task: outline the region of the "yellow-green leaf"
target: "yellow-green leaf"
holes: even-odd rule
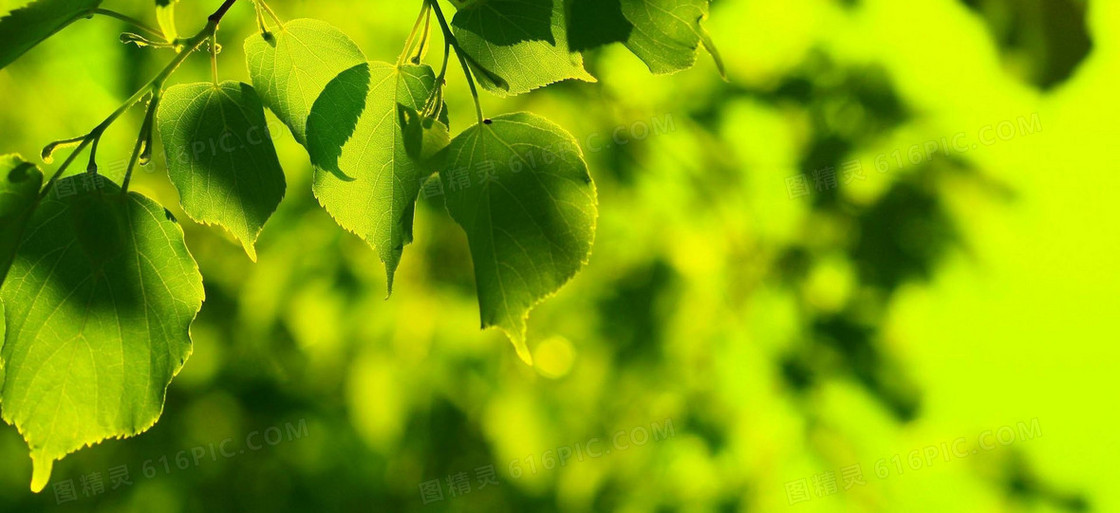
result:
[[[24,238],[0,294],[5,307],[6,336],[0,354],[5,370],[2,393],[3,420],[16,426],[29,445],[34,467],[32,490],[39,491],[46,485],[54,462],[79,449],[108,439],[135,435],[148,429],[161,415],[166,388],[191,352],[189,328],[203,301],[202,278],[184,243],[182,230],[169,213],[153,201],[136,193],[122,194],[120,188],[103,177],[84,174],[60,180],[31,216]]]
[[[256,260],[255,242],[264,225],[284,197],[286,182],[268,129],[262,103],[250,85],[226,81],[219,86],[207,82],[174,86],[165,92],[159,105],[158,124],[166,154],[169,176],[179,192],[184,211],[193,219],[199,222],[223,226],[239,239],[251,259]]]

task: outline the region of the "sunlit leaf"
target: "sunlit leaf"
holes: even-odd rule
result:
[[[526,319],[533,306],[559,289],[587,262],[592,245],[597,214],[596,191],[577,143],[572,136],[551,122],[531,114],[520,113],[494,118],[491,123],[472,127],[455,138],[441,156],[440,174],[448,210],[466,232],[471,250],[483,328],[495,326],[506,332],[525,361],[532,361],[525,342]]]
[[[458,11],[452,21],[456,37],[473,62],[484,69],[475,71],[476,78],[485,89],[500,95],[516,95],[550,84],[569,79],[596,81],[583,67],[582,55],[569,49],[563,0],[488,0],[475,2]]]
[[[62,179],[34,212],[0,297],[6,307],[6,340],[0,353],[5,369],[2,398],[4,420],[16,426],[29,445],[34,466],[32,489],[39,492],[49,480],[53,462],[83,447],[109,438],[133,436],[151,427],[161,414],[166,388],[192,350],[188,329],[201,305],[204,293],[197,265],[184,244],[181,228],[160,205],[136,193],[122,194],[117,186],[101,176],[83,175]]]
[[[366,61],[362,51],[346,35],[328,23],[310,19],[297,19],[285,23],[282,27],[267,35],[255,34],[246,40],[245,49],[250,75],[265,104],[289,127],[298,142],[305,145],[307,118],[315,101],[328,83],[340,73]]]
[[[616,42],[624,43],[633,53],[644,61],[652,72],[662,74],[680,71],[694,66],[698,48],[702,45],[708,49],[722,73],[723,65],[717,50],[701,23],[708,16],[709,0],[566,0],[570,17],[569,28],[572,49],[581,51]]]
[[[75,21],[88,16],[100,5],[102,0],[39,0],[12,12],[0,20],[0,70],[35,46]]]
[[[284,197],[286,183],[267,125],[262,104],[254,89],[248,84],[226,82],[217,87],[209,82],[174,86],[165,92],[159,107],[158,124],[166,154],[169,176],[179,192],[184,210],[191,218],[199,222],[223,226],[239,239],[250,257],[256,261],[255,242],[264,225]]]
[[[178,34],[175,21],[175,5],[180,0],[156,0],[156,14],[157,22],[162,33],[167,41],[173,41],[179,37]]]
[[[671,73],[691,67],[695,62],[697,50],[700,44],[708,39],[700,22],[707,17],[709,0],[621,0],[622,13],[635,27],[625,45],[644,61],[653,73]]]
[[[440,129],[446,135],[446,127],[435,129],[432,124],[440,121],[426,120],[419,116],[435,89],[435,77],[431,67],[407,65],[400,67],[387,63],[373,62],[354,67],[341,74],[328,85],[314,106],[308,122],[308,150],[317,169],[314,180],[315,195],[340,226],[356,234],[376,249],[386,268],[390,294],[395,272],[405,245],[411,242],[414,209],[422,181],[432,172],[422,159],[446,145],[447,139],[438,135]]]
[[[42,174],[37,167],[16,155],[0,156],[0,282],[2,284],[14,256],[27,219],[35,205],[43,179]]]

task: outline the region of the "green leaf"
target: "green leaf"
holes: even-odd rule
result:
[[[411,242],[414,208],[423,180],[432,173],[425,163],[425,156],[435,153],[448,143],[445,122],[428,119],[420,115],[435,89],[435,77],[431,67],[372,62],[356,66],[342,73],[328,85],[314,106],[308,120],[308,149],[316,169],[313,188],[315,195],[340,226],[358,235],[375,249],[386,266],[388,289],[391,294],[394,275],[405,245]]]
[[[156,12],[157,22],[166,40],[172,42],[179,38],[175,22],[175,5],[179,0],[156,0]]]
[[[24,226],[34,207],[42,184],[42,174],[36,166],[25,161],[17,155],[0,156],[0,284],[2,284],[17,250]]]
[[[662,74],[675,72],[692,67],[695,63],[697,51],[704,33],[699,23],[708,15],[708,0],[621,0],[621,7],[624,15],[635,27],[625,45],[645,62],[653,73]]]
[[[531,357],[525,342],[526,322],[529,311],[539,302],[559,289],[587,262],[592,245],[597,215],[596,191],[576,140],[561,128],[542,118],[526,112],[494,118],[490,124],[476,125],[456,137],[441,155],[440,175],[449,212],[467,233],[476,277],[482,327],[499,327],[509,336],[522,359],[531,364]]]
[[[297,142],[305,145],[307,118],[315,101],[328,83],[343,71],[366,62],[366,58],[356,44],[336,28],[322,21],[307,19],[298,19],[287,22],[276,32],[268,35],[256,34],[245,41],[245,51],[252,83],[262,96],[264,102],[291,130]]]
[[[102,0],[38,0],[28,5],[15,10],[0,20],[0,69],[4,68],[32,48],[78,19],[89,16],[100,5]]]
[[[192,219],[205,224],[217,224],[226,228],[239,240],[252,260],[256,260],[255,242],[264,225],[284,197],[285,179],[267,125],[262,104],[254,89],[250,85],[226,81],[217,87],[209,82],[174,86],[165,92],[159,105],[158,124],[166,155],[170,178],[178,190],[184,210]]]
[[[452,21],[456,38],[469,56],[479,83],[488,90],[501,96],[521,94],[546,85],[569,79],[576,79],[594,82],[595,78],[583,68],[582,54],[569,50],[565,10],[562,0],[481,0],[465,6],[456,13]]]
[[[1,297],[0,300],[0,354],[2,354],[6,336],[6,317],[4,304]],[[3,359],[0,357],[0,391],[2,391],[2,387],[5,379],[5,367]]]
[[[568,28],[569,45],[572,50],[582,52],[613,43],[622,43],[628,40],[633,29],[633,25],[623,15],[620,0],[565,0]]]
[[[708,15],[710,0],[566,0],[570,19],[569,28],[572,50],[584,51],[615,42],[622,42],[637,56],[644,61],[653,73],[662,74],[673,73],[692,67],[695,63],[698,48],[702,45],[710,51],[722,75],[724,71],[721,57],[701,23]]]
[[[182,230],[169,213],[153,201],[136,193],[123,194],[117,186],[101,176],[84,174],[60,180],[35,211],[0,296],[6,307],[6,339],[0,353],[5,369],[2,396],[4,421],[15,425],[29,445],[34,467],[31,489],[40,492],[49,479],[53,462],[72,452],[110,438],[131,436],[149,429],[161,415],[166,389],[191,352],[189,328],[203,301],[202,278],[184,243]]]

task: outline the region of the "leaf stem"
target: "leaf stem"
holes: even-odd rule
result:
[[[268,41],[268,36],[270,36],[270,32],[268,29],[266,21],[264,17],[264,13],[259,2],[254,1],[254,7],[255,9],[258,27],[262,36],[264,36]]]
[[[430,10],[429,15],[425,17],[424,29],[423,30],[416,50],[412,58],[412,63],[418,65],[422,62],[427,53],[431,37],[431,21]]]
[[[127,193],[133,171],[136,165],[141,159],[143,153],[151,152],[151,146],[153,142],[154,119],[158,108],[159,101],[161,97],[162,90],[158,89],[153,89],[147,112],[135,145],[124,177],[122,183],[122,195]]]
[[[283,29],[283,22],[278,16],[267,4],[264,0],[254,0],[254,2],[258,7],[262,7],[269,15],[280,28]]]
[[[417,18],[407,38],[402,52],[398,58],[397,65],[399,67],[403,65],[408,59],[411,54],[411,50],[415,45],[415,39],[424,21],[429,18],[431,7],[429,3],[425,1]]]
[[[119,20],[129,24],[133,26],[137,29],[150,35],[158,38],[162,41],[166,41],[162,32],[133,17],[112,10],[99,8],[91,11],[91,14],[97,15],[101,15]]]
[[[209,41],[212,78],[215,88],[219,87],[218,64],[217,62],[218,48],[216,33],[210,35]]]
[[[86,135],[82,137],[82,141],[66,160],[52,176],[40,193],[39,200],[45,198],[54,184],[60,179],[63,173],[81,151],[88,145],[92,143],[95,149],[104,132],[122,115],[151,92],[161,90],[166,81],[181,65],[187,58],[201,47],[203,43],[216,34],[219,23],[231,7],[238,0],[224,0],[220,7],[208,17],[208,21],[205,27],[196,35],[185,41],[182,51],[157,75]],[[95,155],[91,151],[91,168],[96,170],[93,160]]]
[[[474,100],[479,125],[483,125],[486,121],[481,106],[476,84],[463,50],[454,35],[438,3],[438,0],[426,0],[435,13],[443,32],[446,43],[454,49],[460,63],[469,86]]]

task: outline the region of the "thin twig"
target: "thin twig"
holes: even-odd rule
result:
[[[107,9],[98,8],[91,11],[91,14],[107,16],[127,23],[142,31],[147,33],[152,36],[165,40],[164,34],[159,30],[148,25],[142,21],[130,16]]]

